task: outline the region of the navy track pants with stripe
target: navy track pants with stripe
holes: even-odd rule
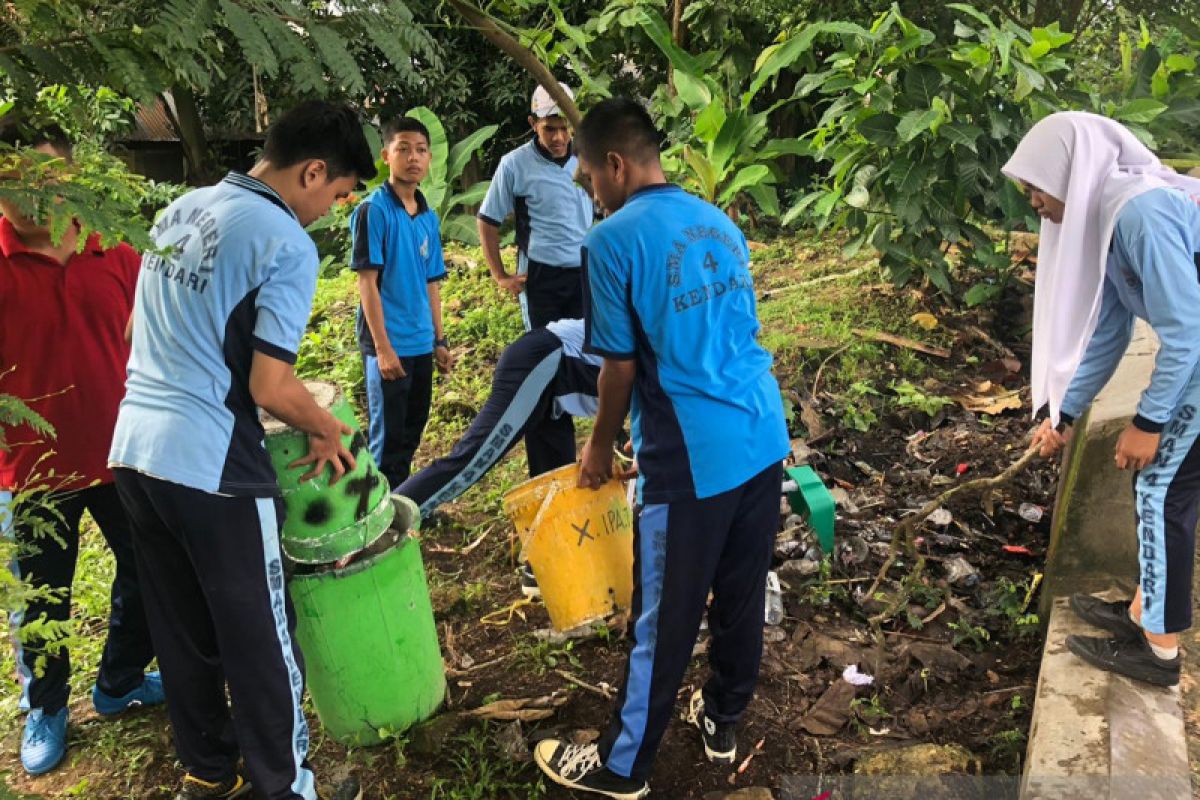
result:
[[[550,331],[542,329],[526,334],[505,350],[498,363],[493,378],[491,394],[470,427],[448,455],[437,460],[404,482],[394,491],[417,502],[423,515],[427,515],[440,505],[458,497],[472,486],[524,437],[531,477],[574,462],[575,443],[572,419],[568,415],[553,418],[553,386],[563,357],[561,341]]]
[[[1195,539],[1200,501],[1200,370],[1196,371],[1170,421],[1162,431],[1158,451],[1153,462],[1134,477],[1136,527],[1139,549],[1140,584],[1142,589],[1142,626],[1149,632],[1158,634],[1177,633],[1190,628],[1192,620],[1192,580],[1195,551]]]
[[[376,356],[364,354],[363,358],[369,422],[368,427],[369,449],[380,471],[387,479],[391,488],[395,489],[409,477],[413,457],[420,444],[430,413],[434,367],[432,353],[418,356],[399,358],[406,376],[393,380],[383,379]]]
[[[776,463],[735,489],[709,498],[643,506],[634,517],[634,588],[631,615],[633,645],[614,715],[600,742],[600,754],[608,769],[621,776],[648,779],[657,748],[673,713],[677,694],[689,663],[710,589],[714,597],[707,611],[711,636],[709,652],[710,676],[703,689],[705,712],[720,724],[739,721],[753,694],[761,662],[766,576],[778,527],[782,467]]]
[[[115,557],[116,570],[112,586],[109,625],[96,682],[107,695],[119,697],[139,687],[154,654],[143,606],[143,596],[138,580],[130,523],[112,482],[76,491],[51,494],[27,500],[25,517],[6,532],[11,493],[0,490],[0,535],[13,535],[19,548],[10,568],[16,577],[26,577],[34,587],[52,589],[54,598],[35,598],[23,608],[10,610],[9,623],[13,637],[17,671],[22,687],[20,709],[40,708],[49,715],[66,706],[69,695],[70,656],[66,648],[47,649],[41,636],[20,636],[20,628],[43,619],[53,622],[65,622],[71,614],[71,590],[76,570],[82,514],[88,510]],[[53,531],[53,535],[35,532],[34,525]]]
[[[212,494],[123,469],[116,469],[117,485],[133,526],[138,568],[146,598],[146,611],[162,676],[178,757],[189,773],[208,782],[232,777],[240,754],[257,796],[271,800],[316,800],[314,777],[307,763],[309,734],[301,703],[304,689],[303,659],[294,638],[295,615],[287,593],[278,536],[284,514],[282,501],[276,498],[232,497]],[[227,685],[233,713],[226,701]]]

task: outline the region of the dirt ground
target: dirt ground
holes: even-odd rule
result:
[[[777,792],[789,776],[849,774],[875,754],[920,743],[961,746],[969,753],[965,771],[988,775],[1019,774],[1040,658],[1037,588],[1047,543],[1057,466],[1041,461],[989,496],[961,495],[919,527],[915,546],[925,565],[921,577],[911,577],[912,557],[904,555],[874,596],[865,596],[900,520],[959,482],[997,474],[1020,457],[1030,424],[1015,400],[1026,401],[1022,366],[1020,296],[1012,310],[985,315],[934,308],[941,326],[926,339],[953,345],[953,354],[921,354],[923,376],[886,404],[874,403],[873,390],[834,375],[838,351],[802,324],[789,322],[783,304],[763,308],[775,342],[781,383],[792,404],[795,458],[814,467],[838,498],[837,546],[831,557],[821,560],[810,530],[782,508],[774,566],[784,587],[782,624],[767,627],[760,685],[739,732],[739,763],[735,769],[706,764],[697,733],[677,718],[665,734],[651,781],[655,798],[716,798],[741,787],[767,787]],[[540,605],[512,607],[521,600],[508,526],[497,517],[498,490],[490,483],[484,502],[451,507],[451,523],[422,532],[422,549],[448,674],[447,702],[441,716],[378,747],[349,750],[327,738],[313,716],[312,762],[323,783],[354,772],[366,785],[366,797],[453,800],[571,796],[543,780],[529,759],[530,744],[551,734],[586,741],[606,724],[629,646],[618,619],[586,638],[560,641],[544,638],[549,619]],[[180,777],[164,711],[155,709],[113,722],[96,719],[84,694],[77,691],[72,708],[72,744],[67,766],[37,781],[25,777],[16,761],[17,731],[0,741],[0,778],[22,796],[167,798]],[[550,710],[542,720],[480,722],[460,714],[499,700],[524,698]],[[879,386],[894,386],[912,367],[911,341],[879,344],[882,359],[859,369],[877,372]],[[707,631],[701,631],[677,709],[706,678]],[[907,598],[876,630],[867,621],[900,592]],[[894,291],[875,285],[872,304],[901,303]],[[761,278],[765,300],[792,272]],[[872,683],[854,688],[842,676],[851,664]],[[803,369],[789,358],[789,346],[807,354]]]

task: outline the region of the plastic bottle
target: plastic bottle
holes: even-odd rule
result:
[[[776,571],[769,571],[767,577],[765,591],[766,591],[764,620],[767,625],[772,626],[779,625],[782,621],[784,614],[784,610],[782,598],[782,590]]]

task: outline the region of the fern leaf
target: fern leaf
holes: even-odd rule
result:
[[[316,23],[308,28],[308,32],[329,71],[345,91],[356,95],[365,89],[365,83],[360,69],[348,50],[344,39],[331,28]]]
[[[247,61],[253,66],[261,69],[266,76],[275,78],[279,69],[279,64],[274,51],[257,21],[257,15],[253,14],[231,0],[220,0],[220,7],[223,15],[225,27],[235,36],[242,48]]]

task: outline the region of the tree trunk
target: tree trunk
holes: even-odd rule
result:
[[[687,5],[687,0],[674,0],[673,5],[672,30],[672,38],[674,43],[682,49],[686,49],[687,30],[683,23],[682,17]]]
[[[495,20],[473,5],[463,0],[447,0],[448,4],[458,12],[469,24],[531,74],[548,92],[573,126],[578,128],[582,121],[582,116],[572,99],[563,92],[558,82],[548,68],[538,60],[536,56],[500,27]]]
[[[173,107],[166,97],[162,98],[170,122],[180,140],[187,167],[186,180],[194,185],[206,185],[212,182],[208,156],[209,150],[193,92],[188,87],[176,86],[170,90]]]

